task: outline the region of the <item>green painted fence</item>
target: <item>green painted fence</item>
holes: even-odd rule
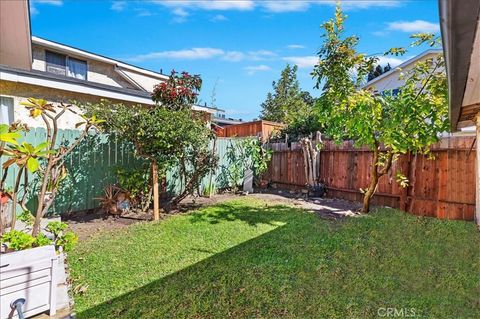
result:
[[[143,160],[135,157],[133,147],[116,139],[115,137],[104,134],[95,134],[88,137],[80,143],[68,157],[66,161],[68,176],[63,182],[54,204],[53,211],[58,214],[89,209],[97,207],[99,202],[94,198],[102,196],[105,185],[116,183],[115,168],[120,167],[128,168],[137,167],[145,163]],[[219,157],[219,164],[211,179],[215,184],[217,189],[226,187],[228,178],[227,173],[229,161],[226,155],[229,147],[239,143],[240,139],[226,138],[218,138],[215,144],[215,152]],[[37,205],[36,192],[39,186],[38,176],[29,175],[28,181],[27,206],[33,212]],[[42,128],[35,128],[25,133],[20,142],[24,141],[36,145],[46,140],[46,131]],[[59,130],[58,145],[70,145],[80,134],[79,130]],[[172,193],[178,193],[182,188],[182,184],[174,172],[168,172],[167,177],[167,189]],[[13,187],[18,168],[14,164],[9,170],[8,176],[6,181],[7,187]],[[210,176],[206,176],[202,182],[202,189],[209,184]],[[2,156],[1,160],[2,164],[9,158]],[[212,142],[209,147],[214,147]],[[3,168],[1,172],[3,176]]]

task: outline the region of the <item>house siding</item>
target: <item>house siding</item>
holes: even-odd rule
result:
[[[122,69],[122,73],[123,72],[148,92],[153,92],[154,87],[158,84],[162,82],[162,80],[160,79],[155,78],[143,75],[136,72],[124,69]]]
[[[381,92],[387,90],[392,90],[398,88],[404,84],[404,80],[400,78],[401,73],[405,73],[413,68],[417,62],[421,62],[427,59],[433,58],[437,56],[434,52],[426,55],[420,59],[415,61],[404,67],[400,70],[396,70],[392,73],[385,77],[371,84],[367,83],[366,88],[374,88],[375,91]]]
[[[40,118],[34,119],[29,116],[28,110],[22,105],[19,103],[26,101],[30,97],[44,99],[51,103],[57,104],[62,103],[70,103],[73,101],[77,101],[80,103],[94,103],[99,102],[102,98],[98,96],[78,93],[39,86],[15,82],[0,80],[0,88],[1,96],[10,97],[14,99],[14,121],[20,121],[26,124],[30,127],[44,127],[44,123]],[[83,121],[81,117],[71,112],[66,112],[61,118],[59,122],[59,129],[74,129],[76,123]],[[113,103],[133,104],[128,102],[116,100],[110,100]],[[71,109],[80,114],[81,112],[79,108],[75,106]]]
[[[66,54],[69,56],[82,60],[87,61],[88,68],[87,75],[87,81],[124,88],[137,89],[134,85],[122,78],[115,70],[114,65],[109,64],[85,58]],[[46,50],[50,50],[35,43],[32,48],[32,54],[33,58],[32,69],[35,70],[45,72],[46,70]],[[51,50],[56,52],[63,53],[58,51]]]

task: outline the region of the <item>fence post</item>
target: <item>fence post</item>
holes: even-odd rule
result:
[[[405,211],[407,210],[408,206],[408,197],[409,187],[411,186],[409,181],[407,186],[403,188],[402,189],[400,196],[400,201],[399,206],[400,210]],[[403,166],[406,166],[406,171],[405,169],[402,173],[408,178],[410,178],[410,174],[411,160],[412,159],[411,152],[408,152],[406,159],[407,163]]]

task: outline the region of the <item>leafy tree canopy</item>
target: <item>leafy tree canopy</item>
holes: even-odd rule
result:
[[[402,72],[400,76],[404,83],[399,89],[399,93],[394,95],[389,92],[375,95],[374,90],[360,88],[363,81],[379,59],[373,57],[368,57],[355,51],[360,38],[353,36],[344,36],[344,26],[345,16],[338,6],[334,18],[322,25],[325,31],[323,44],[319,52],[319,61],[312,74],[317,80],[318,89],[323,83],[324,90],[318,102],[319,118],[325,125],[327,135],[339,142],[347,139],[354,140],[357,146],[367,146],[374,152],[371,176],[371,183],[365,191],[364,212],[368,212],[370,199],[376,189],[379,177],[388,173],[397,155],[412,152],[428,153],[430,145],[438,140],[438,134],[448,129],[447,116],[447,87],[443,55],[417,63],[410,71]],[[436,45],[439,40],[432,34],[412,34],[415,46],[427,43],[430,46]],[[407,49],[395,48],[387,51],[387,54],[404,54]],[[405,182],[403,174],[401,180]]]
[[[272,82],[273,93],[268,93],[265,102],[261,104],[262,109],[261,116],[262,119],[272,121],[284,123],[288,125],[293,122],[299,117],[304,117],[310,110],[313,104],[313,99],[309,93],[301,90],[297,78],[297,71],[298,67],[295,64],[292,68],[288,63],[281,73],[281,76],[278,82]]]

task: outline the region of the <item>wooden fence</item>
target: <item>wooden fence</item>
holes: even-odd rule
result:
[[[283,124],[269,121],[260,120],[256,121],[248,122],[238,124],[230,125],[223,127],[217,134],[217,136],[222,137],[247,137],[254,136],[261,137],[262,141],[266,141],[273,135],[278,132],[286,126]]]
[[[393,166],[389,174],[381,177],[377,191],[373,199],[373,204],[398,208],[416,215],[429,216],[445,219],[473,220],[475,204],[475,151],[473,147],[474,137],[452,137],[443,139],[431,148],[434,159],[429,159],[425,156],[408,154],[401,156]],[[359,189],[367,187],[370,179],[369,175],[372,159],[372,152],[366,149],[355,149],[350,141],[339,145],[327,141],[321,150],[319,160],[319,178],[327,187],[327,196],[357,201],[361,201],[363,195]],[[281,187],[305,187],[306,183],[302,151],[297,147],[286,148],[275,145],[272,162],[267,173],[267,178]],[[409,187],[401,188],[396,181],[396,172],[401,172],[409,179]]]

